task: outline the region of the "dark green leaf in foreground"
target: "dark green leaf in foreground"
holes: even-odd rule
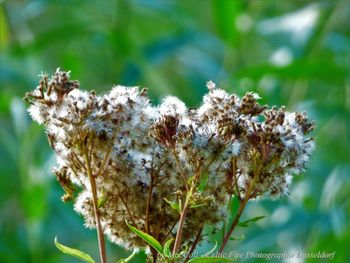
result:
[[[152,236],[148,234],[143,232],[144,231],[139,230],[131,225],[126,221],[125,221],[127,225],[134,233],[140,237],[156,250],[159,254],[163,255],[163,248],[161,244]]]
[[[164,243],[164,247],[163,252],[164,256],[168,257],[172,257],[171,256],[170,246],[174,239],[172,238],[168,240],[167,240],[165,244]]]

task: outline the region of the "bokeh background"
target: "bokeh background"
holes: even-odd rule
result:
[[[231,242],[228,249],[237,252],[284,252],[299,251],[307,253],[322,251],[329,253],[336,252],[333,262],[350,262],[350,139],[350,0],[313,1],[275,0],[229,0],[225,1],[189,0],[174,1],[166,0],[153,1],[29,0],[0,0],[1,85],[0,109],[0,262],[80,262],[60,253],[53,244],[55,235],[63,243],[90,253],[97,259],[97,244],[95,231],[85,229],[79,216],[74,213],[72,205],[60,202],[62,192],[50,170],[55,162],[42,128],[29,120],[21,97],[36,86],[38,75],[42,70],[52,74],[57,67],[72,71],[72,78],[80,80],[83,88],[100,92],[108,90],[114,84],[147,86],[155,104],[167,94],[177,95],[189,105],[194,107],[200,103],[202,95],[206,92],[205,81],[214,80],[220,88],[241,95],[248,91],[259,92],[263,103],[287,106],[289,110],[307,111],[310,117],[317,121],[317,128],[313,133],[317,146],[306,173],[295,179],[288,196],[279,200],[264,200],[250,204],[243,218],[265,214],[267,217],[249,228],[239,229],[236,235],[245,239]],[[108,254],[111,262],[129,253],[109,243]],[[215,236],[209,244],[203,244],[202,251],[213,247]],[[141,252],[133,262],[144,262],[145,256]],[[304,262],[292,259],[269,262]],[[305,262],[323,262],[319,260],[305,260]]]

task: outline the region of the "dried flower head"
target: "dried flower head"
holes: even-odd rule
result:
[[[74,209],[84,217],[86,226],[92,228],[96,227],[90,183],[87,174],[91,172],[96,183],[102,229],[111,241],[126,248],[144,247],[142,240],[130,231],[125,223],[125,219],[139,229],[152,235],[162,242],[175,234],[179,217],[179,206],[185,202],[185,194],[192,190],[188,203],[189,208],[183,230],[183,238],[189,242],[193,241],[198,226],[217,223],[226,217],[226,210],[230,197],[253,199],[266,196],[278,197],[286,193],[293,176],[302,172],[314,148],[314,140],[306,135],[313,130],[314,123],[309,121],[305,113],[288,112],[283,108],[262,106],[258,102],[259,96],[254,93],[248,93],[241,99],[220,89],[211,81],[207,84],[209,91],[199,108],[189,110],[177,97],[166,97],[159,107],[151,106],[146,91],[133,87],[117,86],[104,95],[97,95],[94,91],[88,92],[80,90],[78,81],[70,81],[70,73],[58,70],[51,78],[42,73],[38,88],[26,95],[26,99],[31,104],[28,111],[34,121],[45,126],[49,142],[57,156],[56,176],[66,193],[63,200],[70,200],[76,195]]]

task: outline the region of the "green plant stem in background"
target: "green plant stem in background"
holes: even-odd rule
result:
[[[84,160],[86,164],[86,169],[89,179],[91,187],[92,194],[93,200],[94,213],[96,224],[97,234],[98,238],[99,250],[101,263],[107,263],[106,256],[105,244],[103,232],[101,227],[98,209],[98,204],[96,185],[95,179],[92,173],[91,169],[90,162],[86,147],[85,146],[83,142],[81,145],[84,157]]]

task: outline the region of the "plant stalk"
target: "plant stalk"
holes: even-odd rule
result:
[[[231,235],[238,223],[243,211],[246,206],[247,202],[249,199],[250,198],[245,198],[244,200],[240,202],[239,210],[238,211],[235,217],[233,222],[224,238],[223,242],[218,252],[218,253],[222,253]],[[246,195],[247,197],[249,196],[247,195]]]
[[[84,156],[84,160],[86,164],[86,169],[89,179],[92,193],[93,201],[94,213],[96,224],[97,233],[99,248],[100,259],[101,263],[107,263],[106,257],[106,253],[104,237],[100,221],[100,218],[98,208],[98,202],[96,184],[95,179],[92,173],[89,157],[85,146],[83,142],[82,147],[83,154]]]
[[[180,217],[179,221],[179,225],[175,240],[175,243],[173,249],[173,255],[175,256],[181,244],[182,235],[185,219],[188,211],[189,201],[189,195],[187,194],[185,203],[182,211]]]
[[[251,196],[251,191],[253,188],[256,180],[258,176],[258,174],[256,171],[252,180],[247,189],[245,197],[242,202],[240,199],[240,203],[238,211],[228,231],[218,252],[218,253],[222,253],[231,235],[236,227],[243,212],[247,204],[247,203]]]

